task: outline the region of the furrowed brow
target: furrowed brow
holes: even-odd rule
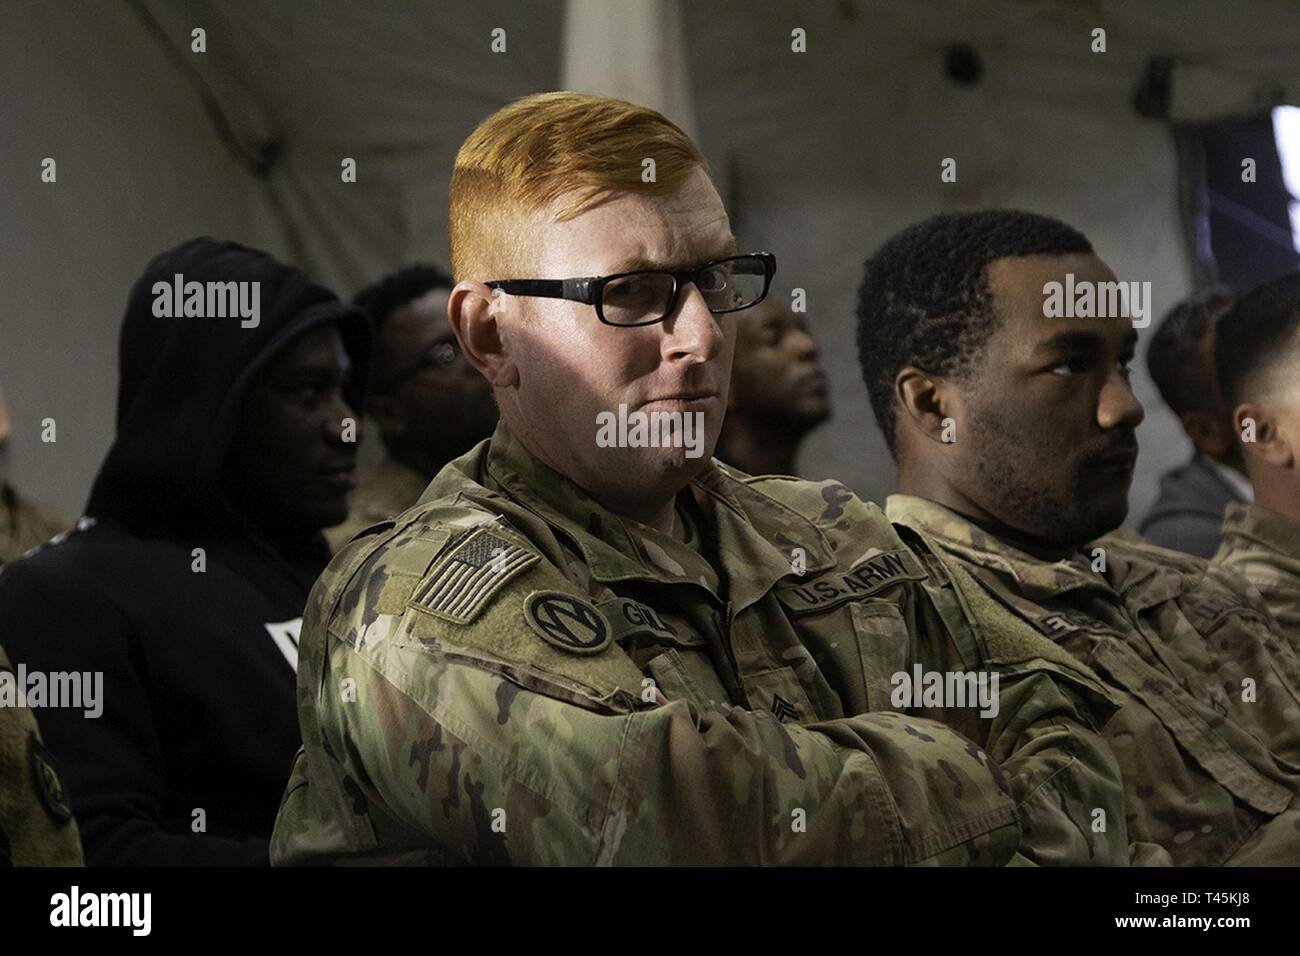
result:
[[[602,274],[610,275],[627,272],[648,271],[667,268],[663,263],[651,261],[641,256],[636,256],[617,261]]]
[[[618,261],[605,273],[606,275],[629,272],[682,269],[698,266],[704,263],[731,257],[738,254],[737,240],[733,237],[710,254],[691,262],[676,262],[652,261],[642,256],[634,256]]]

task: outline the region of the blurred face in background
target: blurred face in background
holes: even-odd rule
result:
[[[343,397],[351,366],[337,327],[329,326],[311,330],[287,344],[257,375],[245,396],[238,426],[224,466],[223,487],[230,504],[254,522],[264,533],[271,537],[308,535],[343,521],[348,515],[348,496],[355,485],[356,441],[344,441],[344,419],[357,417]]]
[[[445,464],[469,450],[474,444],[490,436],[498,417],[488,382],[463,357],[446,315],[450,288],[432,290],[397,309],[381,323],[378,334],[375,383],[380,390],[367,397],[367,411],[378,423],[385,444],[393,454],[429,479]]]
[[[830,413],[827,378],[820,364],[818,348],[802,316],[796,315],[782,297],[771,292],[759,305],[739,314],[736,349],[732,375],[729,417],[742,416],[775,428],[785,428],[802,433],[825,421]]]

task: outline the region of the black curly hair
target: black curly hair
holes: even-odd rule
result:
[[[1198,380],[1204,376],[1188,374],[1188,369],[1195,367],[1195,355],[1198,345],[1207,333],[1212,334],[1212,323],[1234,304],[1236,296],[1229,287],[1215,286],[1200,291],[1180,301],[1161,321],[1152,338],[1146,354],[1147,368],[1165,403],[1177,414],[1196,410],[1209,411],[1211,395],[1206,394],[1206,383]]]
[[[936,375],[951,376],[970,368],[994,330],[992,300],[985,267],[1000,258],[1039,255],[1092,254],[1092,246],[1081,233],[1055,218],[1018,210],[985,210],[976,212],[939,214],[893,235],[866,263],[857,306],[857,345],[862,372],[876,418],[892,455],[897,459],[895,410],[893,402],[894,380],[900,370],[910,365]]]
[[[391,314],[408,303],[436,289],[453,288],[455,284],[454,280],[437,266],[430,263],[420,263],[407,266],[386,276],[357,293],[352,302],[370,314],[376,332]]]
[[[1246,295],[1216,323],[1215,334],[1216,371],[1223,397],[1232,407],[1250,398],[1249,384],[1292,354],[1300,327],[1300,273],[1289,273],[1256,288]]]

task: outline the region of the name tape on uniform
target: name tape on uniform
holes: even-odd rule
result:
[[[878,553],[858,562],[854,567],[846,571],[835,570],[820,575],[810,581],[780,586],[776,590],[779,600],[794,613],[817,612],[827,610],[846,602],[873,594],[904,580],[924,580],[929,576],[911,551],[904,549]]]
[[[614,640],[621,644],[633,638],[648,636],[670,643],[689,646],[700,643],[689,636],[685,639],[679,638],[677,629],[663,620],[654,608],[629,598],[617,597],[598,603],[598,608],[610,624]]]
[[[1086,618],[1060,613],[1051,613],[1031,618],[1031,622],[1036,629],[1045,636],[1054,640],[1058,640],[1073,632],[1086,628],[1095,623]]]

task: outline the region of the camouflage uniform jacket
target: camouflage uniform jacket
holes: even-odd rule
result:
[[[424,476],[385,452],[379,462],[362,476],[349,504],[349,513],[345,522],[326,530],[325,534],[332,551],[337,551],[360,531],[404,512],[419,500],[428,483]]]
[[[34,504],[18,496],[12,487],[0,487],[0,567],[17,559],[30,550],[69,528],[71,523],[43,510]]]
[[[1277,640],[1266,612],[1227,590],[1228,582],[1203,561],[1115,535],[1106,536],[1066,561],[1048,562],[1011,547],[954,512],[928,500],[896,494],[886,502],[889,518],[922,531],[964,565],[992,596],[1092,668],[1123,703],[1104,732],[1122,766],[1127,793],[1129,838],[1134,841],[1134,861],[1216,866],[1228,860],[1256,830],[1290,805],[1300,782],[1300,768],[1263,742],[1263,728],[1274,723],[1274,737],[1292,753],[1296,699],[1272,667],[1258,635]],[[1249,672],[1255,681],[1253,702],[1244,701],[1240,675]],[[1093,547],[1104,549],[1105,570],[1093,571]],[[1300,834],[1295,834],[1296,858],[1300,863]]]
[[[1300,523],[1257,505],[1231,504],[1225,512],[1220,545],[1213,562],[1239,574],[1258,590],[1294,650],[1300,653]]]
[[[996,606],[985,635],[968,626],[965,607],[935,555],[910,551],[879,511],[834,483],[742,478],[714,462],[683,494],[699,549],[611,513],[531,456],[503,425],[492,438],[441,471],[415,508],[355,539],[337,555],[309,598],[300,644],[300,718],[304,739],[272,838],[272,863],[366,862],[607,863],[1003,863],[1020,847],[1019,806],[1030,862],[1112,862],[1125,859],[1119,770],[1095,729],[1114,706],[1092,674]],[[891,704],[891,675],[922,663],[930,670],[960,669],[984,660],[1001,671],[1000,708],[991,721],[969,708],[904,710]],[[1114,822],[1108,832],[1093,833],[1090,812],[1100,805]]]
[[[8,686],[0,704],[0,867],[12,865],[46,865],[79,866],[84,862],[78,830],[64,790],[42,739],[32,710],[25,706],[10,706],[9,692],[16,686],[16,675],[4,650],[0,647],[0,677]]]
[[[1126,529],[1104,536],[1085,550],[1102,549],[1108,566],[1104,574],[1116,592],[1161,641],[1152,642],[1153,662],[1162,667],[1189,692],[1257,737],[1272,753],[1295,768],[1300,768],[1300,659],[1260,594],[1236,572],[1206,560],[1153,545]]]
[[[0,703],[0,865],[82,865],[83,855],[78,830],[61,783],[41,736],[32,710]],[[17,495],[10,487],[0,488],[0,567],[21,557],[24,553],[68,529],[68,523],[50,515]],[[16,678],[9,659],[0,648],[0,679],[12,681]]]

